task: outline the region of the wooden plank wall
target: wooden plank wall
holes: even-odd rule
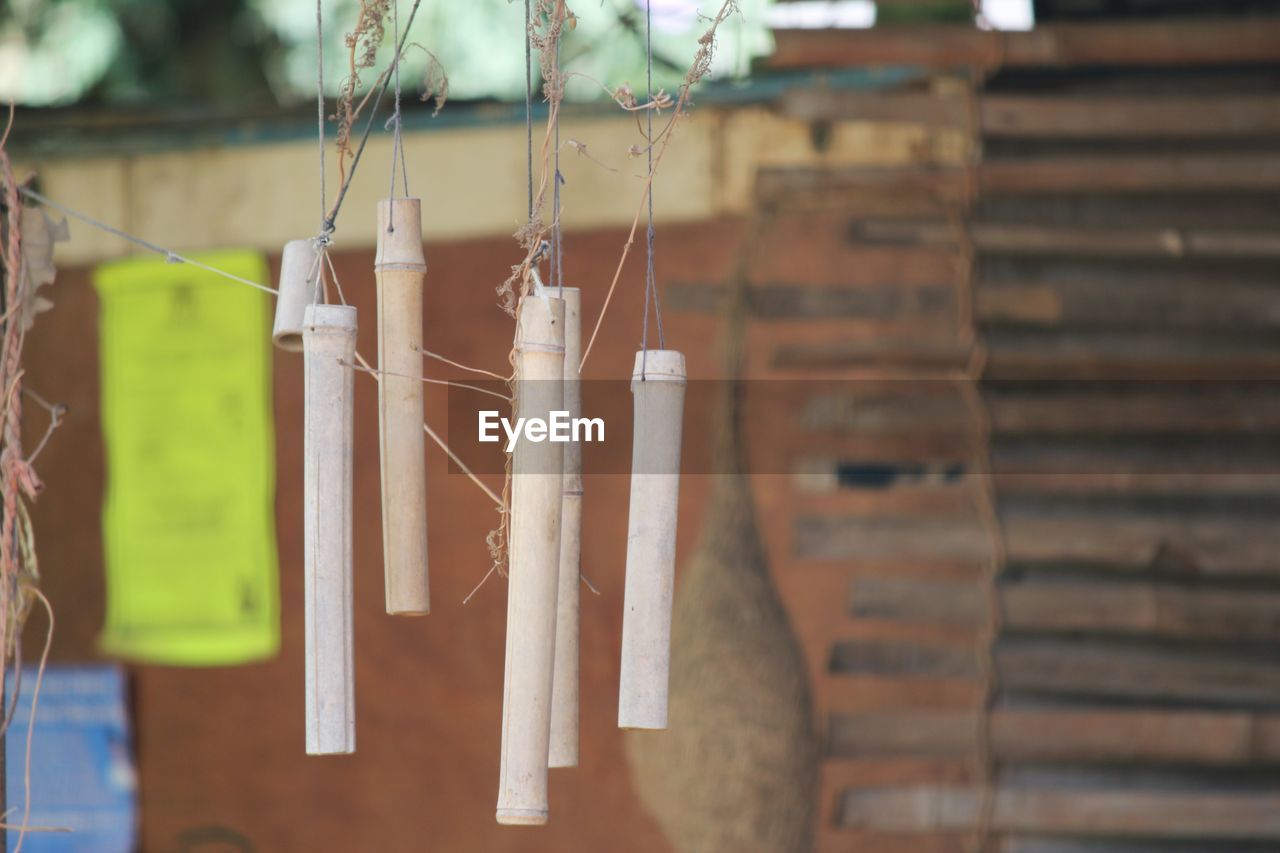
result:
[[[977,823],[991,827],[983,850],[1046,853],[1274,850],[1280,847],[1280,604],[1280,453],[1276,452],[1280,415],[1280,204],[1280,65],[1178,67],[1159,61],[1122,68],[1016,69],[988,79],[936,76],[908,91],[874,94],[816,89],[792,93],[778,107],[816,124],[853,120],[970,131],[968,162],[922,161],[911,167],[765,171],[758,177],[760,207],[771,219],[750,266],[749,376],[777,380],[748,418],[760,434],[795,438],[750,448],[758,475],[756,487],[776,572],[810,659],[827,739],[819,851],[971,851]],[[714,305],[714,286],[689,282],[671,289],[668,304],[696,313]]]

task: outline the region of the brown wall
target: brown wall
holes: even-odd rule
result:
[[[496,517],[487,498],[461,475],[447,473],[445,456],[432,446],[428,450],[433,614],[424,619],[396,619],[383,615],[374,383],[357,377],[356,620],[358,752],[352,757],[308,758],[303,754],[301,494],[301,360],[294,354],[274,353],[278,526],[282,596],[282,648],[268,663],[232,668],[131,667],[145,851],[184,850],[179,837],[199,827],[225,827],[263,851],[666,851],[666,842],[633,796],[615,722],[627,486],[626,477],[588,477],[583,567],[602,595],[584,595],[582,623],[582,767],[552,773],[552,822],[543,829],[497,827],[492,819],[497,786],[505,605],[504,580],[493,578],[466,607],[460,602],[489,568],[483,539]],[[98,418],[97,305],[86,270],[64,271],[53,291],[57,309],[42,316],[29,340],[28,380],[42,395],[70,404],[69,418],[37,466],[47,485],[34,512],[44,583],[59,618],[53,658],[60,661],[93,660],[104,607],[100,516],[104,471]],[[496,307],[494,287],[519,258],[511,239],[428,246],[427,346],[462,362],[502,370],[510,343],[513,321]],[[724,223],[664,229],[658,243],[659,280],[712,281],[723,279],[736,246],[738,226]],[[643,254],[638,250],[630,261],[584,378],[625,376],[639,339]],[[584,288],[584,318],[595,318],[627,235],[611,230],[569,234],[566,255],[569,283]],[[713,377],[713,317],[671,313],[665,317],[669,341],[688,352],[690,377]],[[360,349],[372,354],[373,281],[371,251],[335,256],[346,294],[362,313]],[[681,559],[694,543],[706,483],[689,476],[682,491]],[[428,386],[428,420],[444,421],[445,390]]]

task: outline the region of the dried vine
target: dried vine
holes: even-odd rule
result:
[[[577,19],[563,0],[534,0],[527,37],[537,53],[543,82],[542,91],[549,110],[540,153],[540,169],[529,220],[515,231],[514,236],[526,254],[522,261],[512,267],[510,276],[496,288],[501,308],[514,318],[518,299],[530,293],[548,236],[555,223],[545,221],[544,211],[549,182],[558,178],[554,173],[555,136],[566,80],[576,74],[564,72],[558,65],[559,43],[566,27],[572,29]],[[698,47],[675,100],[663,90],[651,94],[648,100],[640,103],[626,82],[612,90],[601,85],[620,108],[637,116],[644,110],[674,110],[666,125],[650,139],[640,130],[645,144],[631,146],[626,153],[636,157],[654,149],[653,165],[645,177],[637,209],[603,305],[583,355],[584,363],[596,338],[634,242],[657,169],[679,123],[689,112],[691,90],[709,73],[716,51],[718,26],[738,10],[737,0],[724,0],[716,15],[707,19],[708,27],[697,41]],[[505,575],[510,508],[511,458],[507,458],[499,526],[489,533],[486,542],[493,561],[493,570]],[[571,139],[562,143],[586,155],[586,145]],[[508,358],[514,372],[516,351],[514,339]],[[517,391],[512,381],[508,383],[514,400]]]

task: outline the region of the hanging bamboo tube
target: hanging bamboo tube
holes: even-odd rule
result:
[[[378,314],[379,425],[383,546],[386,613],[396,615],[422,615],[429,612],[425,462],[423,383],[419,380],[422,370],[422,330],[423,280],[426,268],[421,239],[420,199],[396,198],[379,201],[376,269]]]
[[[500,782],[496,819],[503,824],[545,824],[548,813],[547,787],[551,701],[559,573],[564,444],[548,441],[534,442],[523,436],[514,447],[510,525],[508,602]],[[517,378],[516,411],[517,417],[550,419],[550,413],[563,409],[564,333],[564,301],[547,297],[531,296],[521,299],[517,315]]]
[[[686,375],[684,355],[678,351],[660,350],[637,352],[632,380],[633,402],[633,452],[625,581],[618,725],[625,729],[666,729],[667,723],[671,625],[680,459]]]
[[[353,394],[353,371],[349,368],[354,355],[357,324],[357,309],[348,306],[312,305],[306,307],[303,331],[305,381],[304,520],[306,749],[308,754],[352,753],[355,748],[352,582]]]
[[[282,255],[272,339],[277,348],[288,351],[302,351],[305,308],[317,300],[320,269],[320,258],[313,240],[291,240],[285,245]]]
[[[580,576],[581,530],[583,490],[582,447],[577,441],[571,441],[564,446],[564,470],[559,577],[549,760],[549,767],[574,767],[578,765]],[[579,363],[581,355],[580,291],[576,288],[560,288],[555,291],[564,299],[565,320],[564,329],[565,342],[563,410],[567,412],[571,422],[582,415]]]

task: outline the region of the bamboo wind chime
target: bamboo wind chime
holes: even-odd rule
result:
[[[429,611],[425,453],[423,433],[424,411],[421,349],[425,260],[421,239],[421,201],[416,198],[389,198],[379,202],[377,252],[375,263],[378,310],[379,430],[386,613],[396,615],[426,615]]]
[[[541,825],[548,820],[547,788],[551,726],[551,712],[561,558],[561,514],[563,498],[563,443],[519,441],[513,450],[507,626],[499,794],[495,818],[502,824]],[[545,295],[530,295],[519,300],[517,314],[515,415],[522,418],[539,418],[549,422],[552,412],[564,409],[565,301]]]
[[[670,645],[683,412],[687,372],[683,354],[673,350],[643,350],[636,354],[632,381],[633,403],[633,449],[626,561],[618,724],[623,729],[663,729],[667,727]]]
[[[305,308],[303,335],[305,383],[304,494],[305,637],[306,653],[305,700],[308,754],[352,753],[355,748],[352,586],[353,372],[349,368],[355,353],[357,318],[355,307],[313,304]]]
[[[576,767],[579,759],[579,674],[581,545],[583,482],[582,447],[577,441],[570,441],[564,446],[561,522],[561,536],[549,757],[549,766],[553,768]],[[567,413],[571,423],[582,414],[582,397],[580,379],[581,339],[581,292],[576,288],[559,288],[555,291],[564,301],[564,334],[565,338],[563,408]]]

